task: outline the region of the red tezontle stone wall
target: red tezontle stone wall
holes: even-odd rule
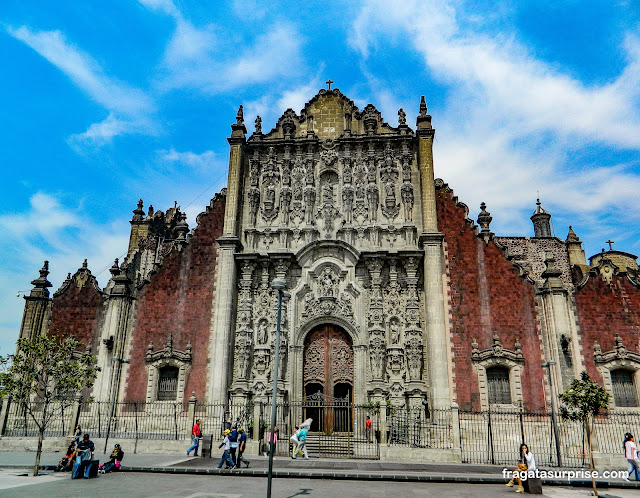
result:
[[[615,349],[615,334],[619,333],[626,348],[631,351],[638,352],[640,337],[640,290],[630,283],[625,275],[614,275],[610,285],[600,276],[591,275],[584,287],[576,291],[575,298],[576,308],[580,326],[582,352],[586,368],[592,379],[602,383],[602,379],[594,361],[594,342],[598,341],[603,352]]]
[[[151,276],[150,281],[138,294],[138,303],[125,399],[132,401],[144,400],[146,396],[147,376],[145,356],[149,342],[153,342],[154,350],[164,348],[170,333],[173,333],[173,349],[185,350],[189,340],[192,344],[192,362],[186,378],[185,401],[194,390],[198,399],[204,399],[205,392],[211,320],[218,248],[216,240],[222,233],[224,219],[225,197],[218,197],[213,203],[212,209],[199,217],[199,224],[188,244],[179,253],[176,249],[166,258],[157,273]]]
[[[103,301],[101,293],[96,289],[90,279],[85,282],[83,286],[79,288],[74,277],[67,288],[53,297],[53,304],[48,327],[49,335],[54,336],[71,335],[82,342],[84,346],[91,345],[93,354],[97,352],[98,328],[102,320],[102,307]]]
[[[503,348],[514,350],[516,337],[520,339],[525,360],[522,377],[523,398],[526,410],[543,410],[545,406],[541,348],[541,344],[536,317],[534,288],[532,284],[519,276],[519,272],[504,256],[502,252],[491,240],[487,246],[482,239],[476,237],[471,225],[465,219],[465,208],[456,204],[451,193],[439,188],[436,192],[438,226],[444,237],[449,277],[449,295],[450,319],[454,365],[454,383],[458,404],[462,410],[480,410],[478,379],[471,360],[472,342],[475,338],[481,351],[493,345],[493,333],[498,332]]]

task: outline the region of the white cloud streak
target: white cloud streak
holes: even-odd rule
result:
[[[499,206],[500,217],[497,221],[502,229],[522,228],[522,210],[531,208],[537,190],[541,190],[547,204],[575,213],[585,211],[593,213],[606,207],[620,208],[629,221],[640,218],[640,208],[636,201],[640,178],[629,166],[612,163],[606,156],[601,156],[602,163],[595,166],[571,163],[571,153],[592,147],[640,150],[640,42],[637,35],[627,34],[623,48],[627,56],[627,66],[613,81],[602,85],[588,85],[538,58],[511,33],[499,34],[490,39],[485,33],[474,31],[476,24],[464,18],[464,8],[455,9],[461,2],[438,0],[426,4],[415,1],[370,1],[365,4],[354,23],[350,43],[366,63],[386,41],[400,37],[409,41],[422,57],[426,68],[434,78],[447,86],[449,98],[434,117],[434,124],[438,130],[434,150],[436,175],[443,177],[470,206],[472,217],[481,200],[488,201],[490,209]]]
[[[105,108],[110,113],[104,121],[90,125],[84,133],[73,135],[70,139],[71,145],[89,144],[102,145],[111,141],[114,136],[130,133],[154,133],[155,127],[150,117],[155,110],[155,103],[145,92],[108,75],[92,57],[67,41],[64,35],[59,31],[33,31],[25,25],[18,28],[7,27],[7,32],[16,39],[23,42],[69,77],[73,83],[81,89],[93,100]]]

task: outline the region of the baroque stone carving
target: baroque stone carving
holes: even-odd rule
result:
[[[174,359],[183,362],[191,362],[192,358],[192,345],[190,340],[187,344],[185,351],[174,349],[173,344],[173,335],[171,333],[165,346],[163,349],[156,351],[153,350],[153,342],[149,343],[145,359],[146,362],[154,362],[163,359]]]
[[[603,353],[598,342],[594,342],[594,361],[597,363],[607,363],[616,360],[624,360],[628,359],[638,363],[640,363],[640,354],[632,351],[627,350],[620,335],[616,333],[615,336],[615,345],[614,349]]]
[[[493,337],[493,345],[489,348],[481,351],[479,350],[477,341],[474,339],[472,343],[472,352],[471,356],[473,361],[483,361],[492,358],[504,358],[516,362],[524,362],[524,357],[522,353],[521,344],[519,339],[516,339],[515,344],[515,349],[513,350],[504,349],[496,331]]]

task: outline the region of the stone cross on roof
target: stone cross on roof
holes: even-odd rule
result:
[[[330,79],[325,82],[328,86],[328,90],[331,90],[331,84],[335,83],[334,82],[334,81],[330,80]]]
[[[609,240],[604,243],[609,244],[610,252],[612,249],[612,244],[616,242],[613,242],[615,241]]]

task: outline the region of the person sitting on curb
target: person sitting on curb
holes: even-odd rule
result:
[[[119,470],[122,461],[124,456],[124,452],[122,450],[120,445],[116,444],[113,451],[110,456],[110,460],[106,463],[99,466],[99,473],[105,474],[110,472]]]
[[[82,470],[84,470],[84,478],[88,479],[90,475],[92,455],[95,449],[94,443],[89,438],[89,434],[85,433],[82,439],[78,444],[76,452],[76,461],[71,479],[76,479],[80,477]]]
[[[72,442],[69,446],[66,452],[64,457],[62,458],[57,466],[54,471],[57,472],[61,472],[68,471],[72,469],[74,464],[75,442]]]
[[[517,493],[524,493],[524,488],[522,484],[521,473],[526,472],[535,472],[537,468],[534,456],[529,450],[527,444],[522,444],[520,450],[520,461],[514,471],[514,475],[517,471],[518,487],[516,490]],[[514,486],[514,477],[505,485],[509,487]]]
[[[224,445],[224,451],[221,458],[218,468],[222,468],[223,463],[226,463],[226,469],[233,469],[234,465],[230,455],[230,446],[229,435],[231,431],[227,428],[224,432],[224,437],[223,442],[219,446],[221,449]]]

